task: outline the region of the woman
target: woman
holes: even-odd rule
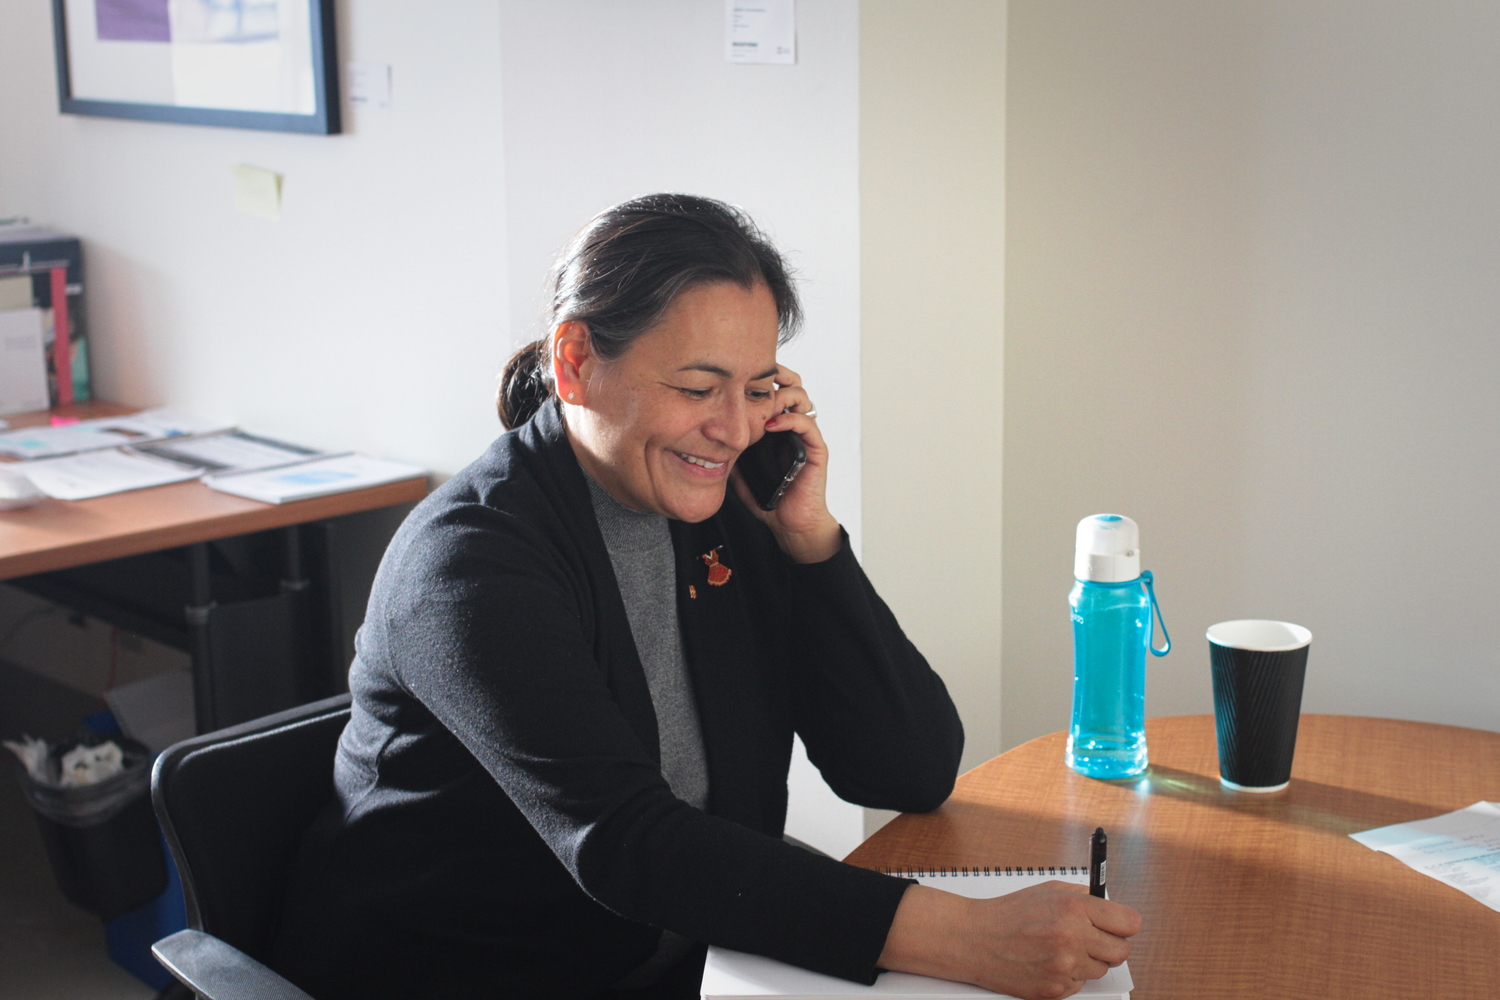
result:
[[[927,812],[951,792],[963,739],[949,696],[865,579],[823,497],[828,456],[807,391],[774,357],[801,317],[782,259],[743,214],[708,199],[659,194],[602,212],[571,241],[554,269],[550,335],[522,350],[506,369],[499,408],[510,432],[416,508],[392,542],[377,577],[349,679],[355,705],[336,760],[337,801],[307,838],[275,964],[316,997],[696,997],[704,942],[754,952],[869,983],[880,964],[994,984],[1019,954],[999,956],[989,917],[954,896],[816,856],[781,840],[793,732],[838,794],[863,806]],[[774,513],[759,511],[732,473],[736,457],[767,430],[798,433],[809,460]],[[1068,974],[1118,964],[1108,943],[1073,947]],[[1049,932],[1085,911],[1071,892],[1044,897]],[[972,940],[955,960],[950,939]]]

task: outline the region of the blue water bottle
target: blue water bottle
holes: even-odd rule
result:
[[[1074,650],[1074,687],[1072,719],[1066,751],[1066,765],[1085,776],[1104,779],[1125,778],[1144,773],[1148,763],[1144,718],[1146,653],[1164,657],[1170,650],[1170,640],[1155,597],[1152,573],[1140,571],[1139,528],[1132,519],[1111,513],[1085,517],[1078,525],[1073,588],[1070,595]],[[1165,645],[1158,650],[1153,643],[1153,613],[1161,628]]]

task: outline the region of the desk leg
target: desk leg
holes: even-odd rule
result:
[[[188,547],[192,602],[186,609],[195,689],[195,713],[199,732],[208,732],[279,711],[326,694],[326,641],[316,627],[315,586],[307,571],[305,556],[317,563],[321,550],[314,544],[312,553],[304,553],[303,527],[291,526],[280,532],[281,568],[276,592],[262,597],[216,601],[211,578],[210,542]]]
[[[210,628],[210,617],[214,606],[211,590],[210,563],[208,543],[197,543],[187,547],[190,575],[192,603],[185,609],[190,638],[196,725],[199,733],[207,733],[217,729],[217,702],[215,697]]]
[[[292,526],[284,529],[285,568],[279,587],[288,621],[291,644],[290,652],[300,700],[309,693],[304,690],[313,656],[309,605],[311,581],[307,577],[303,565],[301,526]]]
[[[316,522],[233,539],[202,543],[8,581],[49,601],[67,606],[188,653],[192,664],[195,724],[202,734],[345,690],[345,663],[335,525]]]

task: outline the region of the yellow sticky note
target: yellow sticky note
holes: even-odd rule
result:
[[[282,176],[267,169],[241,164],[232,167],[235,206],[239,211],[271,221],[280,221]]]

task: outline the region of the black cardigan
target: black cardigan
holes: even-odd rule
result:
[[[670,522],[677,565],[679,620],[703,729],[711,789],[707,813],[674,798],[661,775],[655,712],[585,481],[553,403],[422,502],[396,533],[376,578],[349,679],[355,703],[335,764],[338,803],[314,826],[300,859],[274,963],[321,1000],[450,992],[503,996],[588,996],[615,981],[651,954],[660,929],[869,983],[905,883],[796,849],[782,842],[793,732],[839,796],[864,806],[918,812],[934,809],[951,792],[962,745],[962,728],[946,690],[879,599],[847,546],[823,564],[794,565],[732,494],[717,515],[699,524]],[[727,583],[710,585],[706,553],[731,570]]]

